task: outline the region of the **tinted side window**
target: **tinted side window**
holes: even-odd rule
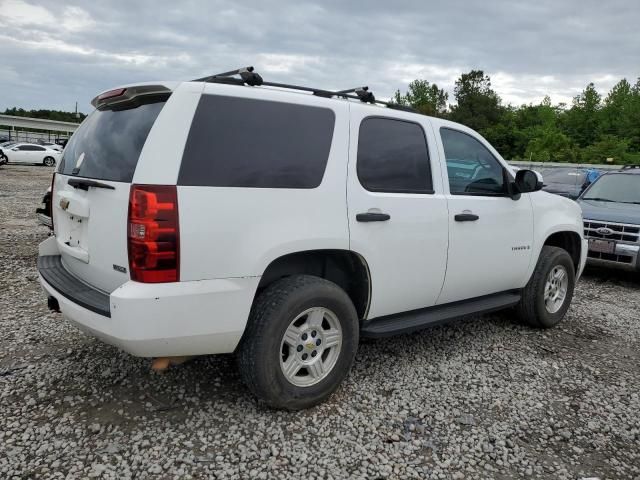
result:
[[[23,151],[29,151],[31,150],[30,146],[24,145],[23,146],[19,146],[18,149],[18,150]]]
[[[203,95],[198,106],[186,144],[178,180],[180,185],[201,186],[272,188],[316,188],[321,183],[329,156],[335,121],[334,111],[324,108],[269,101],[211,95]]]
[[[433,193],[428,151],[426,140],[422,127],[415,123],[385,118],[365,118],[360,125],[358,145],[357,164],[358,177],[363,187],[370,191],[408,193]]]
[[[441,128],[440,131],[446,159],[450,190],[451,194],[474,195],[501,195],[506,193],[506,186],[503,167],[487,148],[476,139],[465,133],[447,128]]]
[[[32,150],[37,151],[45,151],[46,149],[44,147],[34,146],[33,145]]]

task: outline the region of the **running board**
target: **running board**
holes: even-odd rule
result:
[[[383,337],[410,332],[446,322],[466,315],[486,313],[514,306],[521,300],[520,292],[509,291],[475,298],[443,305],[438,305],[431,307],[375,318],[364,323],[361,330],[361,336],[370,338]]]

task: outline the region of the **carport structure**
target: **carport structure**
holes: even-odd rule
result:
[[[25,117],[6,115],[0,114],[0,126],[5,127],[0,130],[0,134],[6,132],[11,139],[16,140],[30,141],[38,139],[50,141],[55,139],[68,138],[78,128],[79,124],[77,123]]]

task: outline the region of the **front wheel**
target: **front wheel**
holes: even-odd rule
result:
[[[240,373],[246,385],[256,396],[272,407],[296,410],[312,407],[328,398],[344,379],[353,364],[359,340],[359,325],[356,311],[348,295],[336,284],[321,278],[305,275],[295,275],[275,282],[266,288],[255,301],[246,330],[237,353]]]
[[[43,164],[46,166],[51,167],[55,166],[55,159],[52,157],[48,157],[44,158]]]
[[[544,246],[533,274],[523,291],[521,300],[516,309],[520,318],[533,327],[548,328],[555,326],[563,319],[570,305],[573,295],[575,283],[575,271],[572,259],[566,250],[556,247]]]

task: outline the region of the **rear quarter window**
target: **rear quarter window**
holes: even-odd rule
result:
[[[73,135],[65,148],[59,172],[68,175],[121,182],[131,182],[141,152],[150,130],[166,101],[154,99],[133,108],[96,110],[88,116]]]
[[[335,116],[331,109],[297,104],[213,95],[203,95],[197,108],[186,144],[178,180],[179,185],[195,186],[274,188],[310,189],[318,187],[322,180],[328,159],[334,130]]]

